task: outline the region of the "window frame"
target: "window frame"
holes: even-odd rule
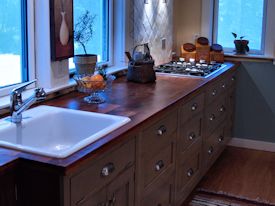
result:
[[[265,53],[266,38],[267,16],[267,8],[268,0],[263,0],[264,2],[263,11],[262,28],[261,45],[261,49],[259,50],[252,50],[252,49],[247,53],[249,54],[260,55],[264,55]],[[218,11],[219,5],[219,0],[214,0],[213,4],[213,21],[212,36],[213,42],[217,42],[218,24],[218,19],[219,9]],[[234,48],[227,48],[225,47],[224,49],[225,53],[234,53]]]
[[[19,86],[23,83],[27,81],[30,81],[35,79],[35,58],[34,30],[34,1],[36,0],[23,0],[25,1],[21,1],[21,10],[26,9],[26,11],[25,18],[22,18],[21,23],[22,25],[26,26],[26,30],[22,31],[22,35],[25,40],[26,38],[26,40],[22,49],[22,54],[25,53],[25,57],[24,64],[22,64],[22,58],[21,60],[22,68],[20,69],[24,70],[26,70],[21,73],[25,73],[25,79],[26,80],[21,83],[6,86],[0,89],[0,97],[6,96],[9,95],[12,90],[13,89]],[[34,85],[30,85],[27,89],[34,88]]]

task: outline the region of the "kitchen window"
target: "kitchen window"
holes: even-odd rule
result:
[[[111,27],[111,19],[112,9],[111,0],[79,0],[74,2],[74,26],[78,22],[80,17],[87,11],[93,16],[94,20],[93,33],[93,37],[88,43],[87,49],[87,53],[92,54],[97,54],[98,59],[98,63],[110,64],[110,51],[111,43],[110,39]],[[76,43],[74,45],[74,52],[77,56],[77,54],[84,54],[82,47]],[[71,57],[69,64],[70,70],[75,68],[72,57]]]
[[[28,80],[28,57],[27,24],[27,0],[2,0],[0,6],[0,75],[0,89],[12,85],[24,82]]]
[[[223,45],[225,52],[233,52],[235,47],[234,46],[234,38],[232,32],[236,33],[238,37],[244,36],[244,40],[245,39],[249,40],[250,54],[264,54],[265,36],[266,14],[266,8],[267,0],[253,0],[255,1],[247,0],[216,0],[215,3],[214,21],[214,25],[213,40],[219,44]]]

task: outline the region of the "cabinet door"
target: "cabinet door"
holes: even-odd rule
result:
[[[80,200],[77,204],[76,202],[76,206],[104,206],[108,205],[107,202],[106,193],[107,195],[106,188],[104,188],[99,191],[93,193],[88,197],[85,199]]]
[[[109,204],[109,206],[133,206],[134,204],[134,170],[135,169],[131,168],[119,175],[112,183],[110,183],[107,189],[108,191],[107,195]]]
[[[174,185],[173,187],[174,177],[172,176],[165,179],[158,179],[160,180],[145,192],[148,194],[146,194],[141,203],[140,206],[172,206],[173,204],[173,196],[174,190],[173,192]]]
[[[13,173],[9,173],[11,174],[6,174],[0,177],[0,205],[7,206],[15,206],[16,204],[16,192],[15,190],[16,186],[15,181],[15,177]]]

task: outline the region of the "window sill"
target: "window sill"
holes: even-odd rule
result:
[[[45,93],[46,91],[48,98],[46,99],[50,99],[55,97],[59,94],[56,94],[64,90],[68,90],[73,87],[76,86],[76,82],[71,78],[68,82],[67,84],[54,88],[49,89],[45,89]],[[0,97],[0,115],[7,113],[9,109],[10,100],[10,96],[8,95],[6,96]],[[114,74],[124,70],[127,69],[127,66],[113,66],[107,68],[107,74]],[[25,99],[32,95],[34,90],[35,89],[30,89],[25,91],[24,90],[22,97],[23,95],[23,99]]]
[[[54,88],[49,89],[45,89],[45,92],[48,94],[46,95],[51,95],[62,90],[63,90],[74,87],[76,84],[76,82],[72,79],[70,79],[67,84]],[[10,104],[10,96],[8,95],[6,96],[0,97],[0,109],[3,110],[1,109],[5,110],[8,109],[8,108]],[[24,91],[22,97],[23,95],[23,100],[27,99],[29,97],[33,94],[34,90],[35,89],[29,89]],[[2,113],[6,113],[5,111],[0,111],[0,116]]]
[[[225,53],[225,60],[228,61],[242,61],[259,62],[274,62],[275,60],[275,58],[274,57],[270,57],[262,55],[249,54],[245,55],[239,55],[232,53]]]

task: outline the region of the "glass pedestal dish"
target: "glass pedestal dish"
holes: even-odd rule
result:
[[[106,91],[111,89],[113,80],[116,78],[112,75],[108,75],[104,80],[101,75],[76,75],[72,78],[77,82],[77,88],[79,92],[83,92],[91,95],[84,97],[84,101],[90,104],[97,104],[104,103],[106,100],[104,96],[104,94]]]

